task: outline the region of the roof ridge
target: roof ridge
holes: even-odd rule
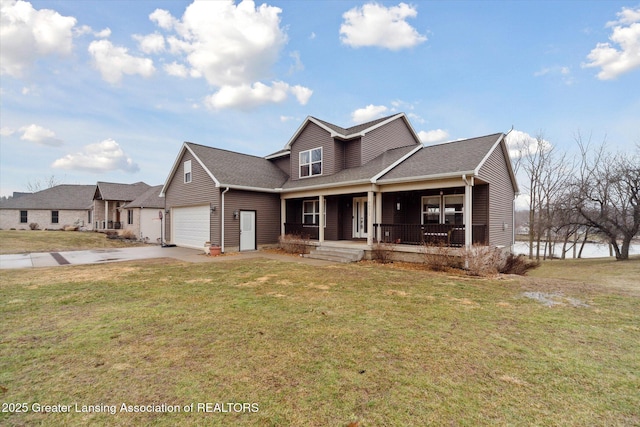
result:
[[[230,153],[249,157],[253,157],[258,159],[267,160],[264,156],[260,156],[256,155],[243,153],[236,151],[230,150],[228,149],[215,147],[202,144],[185,141],[186,144],[194,145],[202,147],[208,149],[223,151]]]
[[[425,148],[440,146],[456,143],[463,142],[471,140],[484,138],[496,135],[500,135],[504,133],[501,132],[496,132],[498,133],[493,133],[485,135],[474,137],[460,139],[449,141],[445,141],[445,142],[426,145],[423,144]]]

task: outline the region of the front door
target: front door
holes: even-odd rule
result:
[[[367,197],[353,198],[353,238],[367,238],[368,234],[368,208]]]
[[[240,211],[240,244],[239,251],[253,250],[257,250],[256,243],[256,211]]]

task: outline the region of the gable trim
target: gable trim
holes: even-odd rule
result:
[[[214,182],[216,187],[220,187],[220,183],[210,170],[206,167],[200,158],[195,154],[193,150],[189,147],[187,142],[184,142],[178,155],[176,158],[168,176],[158,197],[164,197],[167,189],[177,170],[186,151],[187,151],[196,159],[198,163],[205,171]]]
[[[518,196],[519,192],[519,188],[517,182],[511,163],[507,148],[506,147],[506,136],[503,132],[494,144],[474,170],[473,172],[473,176],[478,176],[480,170],[497,147],[500,146],[503,153],[503,158],[506,164],[507,169],[511,180],[514,191]]]
[[[418,151],[424,147],[421,143],[414,149],[409,152],[380,172],[372,177],[370,180],[370,182],[375,184],[377,181],[379,179],[386,174],[403,162],[407,159],[412,156]]]

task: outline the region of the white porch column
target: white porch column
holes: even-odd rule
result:
[[[104,220],[104,224],[103,228],[106,229],[108,228],[109,212],[109,204],[108,200],[105,200],[105,211]]]
[[[472,176],[469,180],[463,175],[463,179],[465,182],[465,191],[464,196],[463,215],[465,227],[465,246],[469,248],[472,244],[472,200],[473,180]]]
[[[380,224],[382,223],[382,193],[378,191],[378,192],[375,193],[375,223]],[[376,231],[376,242],[380,242],[382,240],[381,237],[381,227],[378,227]]]
[[[367,196],[367,245],[371,246],[373,243],[373,229],[375,209],[374,202],[374,191],[368,191]]]
[[[286,199],[284,199],[281,195],[281,236],[284,236],[286,233],[285,227],[286,219]]]
[[[325,232],[324,216],[325,212],[324,211],[324,203],[325,199],[323,195],[320,195],[319,198],[319,242],[323,244],[325,236],[324,230]]]

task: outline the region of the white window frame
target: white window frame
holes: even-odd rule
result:
[[[460,214],[462,218],[462,224],[458,224],[452,223],[452,225],[464,225],[465,221],[464,214],[464,195],[443,195],[442,210],[441,208],[442,214],[442,223],[446,225],[447,205],[448,200],[456,199],[461,200],[461,203],[455,203],[461,205],[461,209],[452,211],[455,217],[456,214]],[[451,204],[454,204],[452,201]]]
[[[323,147],[319,147],[299,152],[299,178],[311,178],[309,177],[319,176],[323,174]],[[312,153],[317,150],[321,151],[320,152],[320,160],[313,161],[312,158],[313,158]],[[320,171],[317,173],[313,173],[313,167],[316,163],[320,165]],[[304,166],[308,166],[309,175],[303,175],[302,170]],[[303,157],[306,153],[308,156],[308,162],[303,162]]]
[[[319,225],[318,220],[319,222],[319,200],[303,200],[302,217],[302,222],[303,226],[314,227]],[[327,201],[328,200],[324,199],[324,212],[323,217],[324,221],[324,229],[327,226],[326,221],[326,209]],[[311,216],[314,221],[311,223],[305,223],[305,216]],[[305,205],[309,205],[307,204],[312,204],[312,211],[308,213],[305,209]]]
[[[456,199],[462,199],[462,209],[458,211],[454,211],[454,215],[458,213],[462,215],[463,221],[463,226],[465,222],[464,211],[464,195],[458,194],[448,194],[450,195],[428,196],[423,196],[421,199],[421,209],[422,213],[421,218],[421,224],[423,225],[428,224],[424,222],[426,211],[425,213],[424,206],[428,198],[429,199],[439,199],[439,224],[446,224],[446,212],[447,200]]]
[[[184,183],[188,183],[192,182],[192,165],[191,160],[188,160],[184,162]]]

